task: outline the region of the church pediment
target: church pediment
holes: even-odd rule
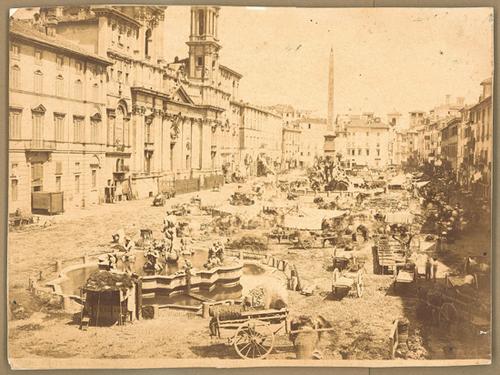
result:
[[[187,92],[182,85],[179,85],[171,94],[171,99],[172,101],[181,103],[186,104],[194,105],[195,103]]]

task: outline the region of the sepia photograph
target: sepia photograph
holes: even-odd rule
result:
[[[493,120],[493,8],[327,8],[84,4],[10,8],[8,26],[8,204],[7,295],[8,360],[13,369],[322,366],[351,367],[485,365],[492,361],[492,230]]]

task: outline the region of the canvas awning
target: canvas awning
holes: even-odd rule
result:
[[[416,182],[415,185],[419,188],[420,188],[427,185],[430,181],[418,181],[420,182]]]
[[[396,176],[389,181],[388,184],[390,186],[402,186],[406,183],[406,179],[405,176],[401,175],[397,176]]]
[[[309,208],[301,208],[297,215],[285,215],[284,226],[288,228],[299,229],[316,230],[320,230],[322,227],[323,220],[339,218],[347,214],[350,211],[342,210],[314,209]]]
[[[413,221],[413,216],[411,213],[407,212],[389,212],[385,214],[387,222],[393,224],[411,224]]]

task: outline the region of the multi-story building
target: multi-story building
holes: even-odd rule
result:
[[[281,167],[284,169],[293,169],[298,167],[299,165],[300,146],[301,130],[298,126],[290,125],[283,127],[282,144],[282,156]]]
[[[373,113],[364,113],[361,115],[345,115],[337,117],[337,123],[340,130],[335,140],[335,149],[341,156],[344,165],[349,168],[357,167],[382,168],[388,165],[389,157],[389,126],[381,121],[380,117],[375,117]]]
[[[63,191],[66,207],[97,203],[109,199],[110,185],[114,188],[116,198],[143,198],[171,188],[180,193],[210,186],[219,181],[223,171],[236,167],[243,161],[240,146],[255,159],[265,154],[274,159],[281,157],[281,119],[275,114],[239,102],[238,89],[242,75],[219,63],[220,43],[218,33],[219,7],[197,6],[191,8],[191,24],[187,57],[167,64],[163,54],[165,46],[165,6],[93,6],[43,7],[32,21],[12,20],[10,32],[10,174],[10,211],[20,207],[29,209],[31,191]]]
[[[459,141],[458,132],[460,127],[461,121],[461,117],[456,117],[449,120],[444,128],[441,129],[440,141],[441,157],[444,160],[450,163],[450,165],[454,171],[457,171],[458,165],[458,147]]]
[[[420,111],[416,110],[417,111],[413,111],[409,112],[409,125],[411,129],[421,126],[425,124],[426,120],[426,114],[424,111]]]
[[[493,144],[492,140],[493,134],[493,122],[492,99],[492,80],[489,78],[480,83],[483,89],[482,94],[479,99],[479,102],[470,108],[471,128],[474,135],[474,163],[477,169],[485,174],[485,178],[490,179],[491,177],[491,166],[493,158]]]
[[[327,120],[323,118],[307,117],[302,117],[296,121],[300,130],[299,145],[299,168],[308,168],[313,166],[314,162],[317,157],[324,156],[324,145],[325,135],[327,132]]]
[[[251,105],[247,103],[240,103],[241,116],[240,131],[240,167],[246,175],[257,176],[260,170],[269,169],[276,170],[280,168],[282,154],[281,150],[282,142],[282,118],[277,114],[266,109]],[[263,169],[260,169],[259,164]]]
[[[102,198],[98,188],[104,185],[107,177],[105,173],[107,147],[106,142],[106,71],[113,63],[108,59],[55,36],[52,29],[42,32],[39,24],[22,21],[11,23],[9,65],[10,72],[9,93],[9,147],[10,211],[19,209],[31,211],[31,193],[47,191],[58,192],[64,191],[66,203],[82,207],[88,203],[98,203]]]

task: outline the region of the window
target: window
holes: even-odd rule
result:
[[[96,188],[97,186],[97,170],[93,169],[92,168],[91,175],[92,180],[91,178],[91,180],[92,188]]]
[[[361,149],[358,149],[358,156],[360,156],[362,151]]]
[[[64,79],[61,74],[56,77],[55,90],[56,97],[57,96],[63,97],[64,95]]]
[[[43,74],[40,70],[36,70],[34,74],[34,92],[37,93],[42,93],[43,89]]]
[[[64,60],[62,56],[58,56],[57,55],[56,60],[57,69],[62,69],[64,64]]]
[[[83,143],[84,141],[84,126],[83,117],[74,117],[73,122],[73,140],[74,142]]]
[[[82,81],[79,79],[75,81],[74,88],[74,98],[77,99],[82,99],[83,93],[83,88]]]
[[[203,66],[203,56],[198,56],[197,59],[196,63],[197,67],[199,67]]]
[[[75,193],[78,194],[80,193],[80,175],[75,175]]]
[[[369,156],[369,149],[366,149],[366,155]]]
[[[148,59],[150,56],[150,48],[152,40],[151,37],[152,37],[152,33],[151,29],[148,29],[145,34],[145,55]]]
[[[94,120],[92,120],[91,123],[91,143],[99,143],[99,122]]]
[[[9,139],[21,139],[21,114],[22,114],[21,110],[13,109],[11,109],[9,113]]]
[[[35,143],[40,144],[43,142],[44,136],[44,113],[40,112],[33,112],[32,115],[32,139]]]
[[[129,73],[125,73],[125,84],[127,84],[128,86],[129,82]]]
[[[377,149],[377,156],[380,156],[380,149]]]
[[[11,182],[11,200],[13,201],[17,201],[18,199],[18,180],[16,179],[12,179]]]
[[[64,141],[64,114],[61,114],[57,113],[55,114],[54,115],[54,120],[55,136],[55,140],[60,142]]]
[[[19,58],[20,50],[20,49],[19,45],[15,44],[11,44],[10,51],[12,59],[13,58]]]
[[[15,65],[11,68],[10,80],[10,84],[11,88],[16,89],[20,87],[20,70],[19,66]]]
[[[63,162],[60,161],[56,162],[56,169],[55,174],[58,175],[62,174],[62,163]]]
[[[41,65],[42,61],[42,52],[39,50],[35,50],[35,63],[39,65]]]
[[[61,191],[61,176],[57,176],[55,177],[56,181],[56,191],[59,192]]]

